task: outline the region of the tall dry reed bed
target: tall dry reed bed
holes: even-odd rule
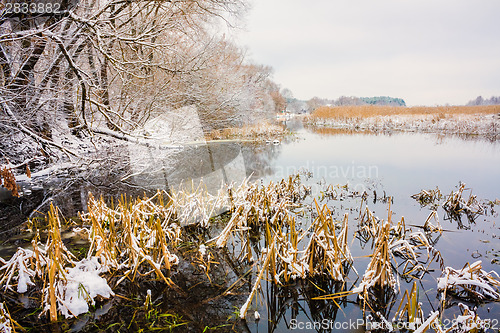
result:
[[[438,106],[434,107],[418,106],[413,107],[391,106],[362,105],[360,106],[346,106],[330,107],[326,106],[320,107],[314,111],[312,117],[333,119],[340,118],[368,118],[378,116],[405,115],[435,115],[439,116],[454,115],[496,114],[500,113],[500,105],[474,106]]]
[[[320,107],[307,118],[306,123],[311,126],[361,131],[401,131],[420,132],[441,133],[461,135],[478,135],[497,140],[500,136],[500,105],[478,106],[453,106],[431,107],[407,107],[373,106],[364,106]]]
[[[333,315],[348,298],[358,303],[366,314],[386,322],[392,314],[395,321],[405,318],[423,332],[431,326],[440,328],[439,317],[445,312],[447,295],[452,294],[469,302],[497,301],[500,293],[500,280],[496,272],[484,272],[479,261],[460,270],[445,266],[440,253],[434,247],[435,237],[443,232],[435,209],[417,230],[408,227],[403,216],[395,222],[391,208],[392,198],[385,198],[388,212],[386,221],[379,218],[368,208],[367,193],[348,193],[348,187],[327,185],[319,198],[311,198],[310,188],[304,184],[300,173],[267,185],[245,182],[239,186],[225,186],[215,196],[208,194],[202,185],[196,188],[184,188],[168,193],[159,191],[154,197],[132,199],[124,196],[114,204],[90,196],[86,213],[80,213],[80,225],[72,227],[73,232],[84,236],[89,240],[84,254],[77,259],[63,242],[62,231],[67,223],[52,205],[40,230],[32,223],[34,235],[30,248],[21,248],[8,260],[0,259],[0,287],[9,294],[34,294],[42,308],[40,316],[56,322],[61,316],[68,318],[86,313],[97,302],[114,297],[121,285],[160,283],[175,294],[189,294],[190,289],[181,287],[174,278],[185,262],[200,271],[208,283],[221,288],[219,294],[206,302],[243,292],[246,300],[239,303],[238,317],[245,321],[251,308],[256,319],[260,317],[258,310],[263,299],[263,286],[269,283],[273,295],[279,295],[298,282],[315,290],[308,304],[335,304],[329,310]],[[468,199],[463,199],[465,188],[461,186],[445,198],[438,189],[423,191],[413,197],[423,205],[434,205],[441,200],[446,211],[481,214],[477,199],[470,194]],[[439,309],[426,317],[419,302],[417,283],[433,270],[443,271],[437,286],[443,301]],[[352,256],[351,247],[356,238],[366,247],[368,261],[362,276],[354,267],[357,257]],[[360,200],[359,215],[340,211],[330,203],[348,197]],[[0,308],[0,324],[17,326],[3,304]],[[234,272],[232,280],[221,278],[220,266],[224,266],[224,260],[231,262],[230,269]],[[480,322],[473,310],[462,306],[463,317],[475,323]],[[153,309],[150,290],[144,307],[150,314]],[[267,305],[280,318],[276,302],[269,300]],[[401,291],[400,279],[414,286],[406,291]],[[398,310],[390,312],[398,294],[401,300]],[[194,236],[189,228],[198,230]]]

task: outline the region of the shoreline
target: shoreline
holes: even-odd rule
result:
[[[319,128],[329,128],[343,130],[358,131],[381,132],[405,132],[428,133],[465,136],[472,136],[483,137],[495,141],[500,139],[500,116],[496,114],[462,114],[446,115],[429,114],[425,115],[388,115],[382,116],[330,118],[310,116],[304,123],[305,126],[315,126]]]

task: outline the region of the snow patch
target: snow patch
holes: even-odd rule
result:
[[[114,295],[106,280],[98,275],[107,271],[107,268],[99,263],[97,258],[93,257],[90,259],[84,259],[77,263],[75,267],[66,269],[66,282],[60,280],[57,285],[57,292],[60,296],[58,299],[58,307],[62,314],[67,318],[80,315],[89,311],[88,303],[95,305],[94,299],[98,296],[108,298]]]

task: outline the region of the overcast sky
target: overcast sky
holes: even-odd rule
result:
[[[479,95],[487,98],[500,95],[500,0],[263,0],[252,0],[253,5],[247,17],[245,30],[240,32],[238,37],[240,44],[248,48],[248,56],[255,62],[269,65],[274,68],[274,80],[282,86],[290,89],[298,99],[308,99],[314,96],[333,98],[341,96],[387,96],[404,98],[408,105],[424,105],[463,104]]]

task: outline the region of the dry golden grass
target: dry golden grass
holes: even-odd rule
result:
[[[227,128],[220,130],[214,130],[204,136],[207,141],[217,140],[238,139],[247,139],[254,140],[260,138],[266,138],[264,139],[273,138],[271,139],[281,138],[288,133],[285,128],[281,126],[267,122],[261,122],[261,123],[249,125],[240,128],[238,127]]]
[[[20,329],[20,330],[24,332],[27,331],[14,320],[12,318],[10,314],[6,304],[2,301],[0,304],[0,326],[1,332],[11,332],[16,333],[16,328]]]
[[[80,218],[87,224],[92,226],[89,232],[89,240],[91,244],[88,254],[89,259],[93,256],[101,258],[101,261],[113,268],[123,267],[128,269],[117,285],[126,278],[133,282],[137,275],[141,275],[140,268],[145,262],[156,273],[157,277],[164,281],[169,286],[176,287],[170,279],[163,274],[162,269],[169,271],[178,261],[177,256],[171,254],[167,247],[175,247],[180,238],[181,228],[173,222],[175,215],[175,204],[167,193],[158,191],[153,197],[133,200],[124,196],[119,200],[117,207],[107,205],[102,197],[98,201],[90,194],[87,214],[80,214]],[[168,199],[164,202],[164,195]],[[126,262],[118,262],[123,259]]]
[[[409,107],[385,106],[364,105],[359,106],[346,106],[332,107],[324,106],[320,107],[313,112],[312,118],[332,119],[339,118],[363,118],[379,116],[402,115],[436,115],[442,117],[449,115],[466,114],[470,115],[475,114],[491,114],[500,113],[500,105],[476,106],[447,106],[427,107],[423,106]]]

